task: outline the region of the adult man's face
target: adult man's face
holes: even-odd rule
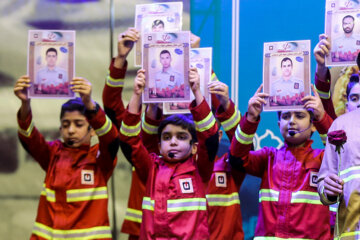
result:
[[[343,21],[342,26],[343,24],[343,29],[345,33],[351,33],[353,31],[354,25],[354,20],[352,18],[348,17],[346,18],[344,18]]]
[[[155,32],[163,32],[164,30],[164,25],[162,24],[157,24],[159,25],[155,25],[152,27],[152,31]]]
[[[160,63],[162,64],[163,68],[167,68],[170,67],[171,63],[171,55],[168,53],[164,53],[160,55]]]
[[[281,66],[282,72],[282,76],[285,77],[290,77],[292,74],[292,62],[289,60],[285,60],[287,61],[283,61]]]
[[[47,66],[50,67],[55,67],[57,59],[57,55],[56,52],[50,51],[46,54],[46,56]]]

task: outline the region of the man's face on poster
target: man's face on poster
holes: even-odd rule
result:
[[[281,63],[282,76],[285,77],[290,77],[292,74],[292,62],[290,60],[286,60]]]
[[[164,30],[164,25],[162,24],[157,24],[159,25],[155,25],[152,27],[152,31],[155,32],[163,32]]]
[[[354,22],[353,18],[349,17],[345,17],[342,22],[343,29],[345,33],[351,33],[353,30],[354,26]]]
[[[163,68],[167,68],[170,67],[171,63],[171,55],[168,53],[164,53],[160,55],[160,63],[162,64]]]
[[[49,51],[46,55],[47,66],[50,67],[55,67],[57,60],[57,53],[53,51]]]

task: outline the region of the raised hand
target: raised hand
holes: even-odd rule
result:
[[[225,110],[230,106],[229,92],[228,85],[222,82],[218,81],[213,81],[208,84],[209,91],[211,94],[215,94],[218,99],[219,99],[220,103]]]
[[[70,80],[71,87],[70,87],[72,91],[79,94],[84,104],[87,109],[91,110],[95,109],[96,105],[95,104],[91,99],[92,85],[87,79],[79,77],[74,77],[71,82]]]
[[[266,102],[265,98],[270,96],[269,95],[269,94],[261,92],[263,87],[263,85],[260,85],[260,86],[255,93],[249,100],[248,105],[247,120],[251,122],[255,122],[257,121],[259,116],[263,109],[263,105],[267,103]]]
[[[28,98],[27,92],[27,89],[31,86],[30,81],[30,79],[28,75],[24,75],[20,77],[16,82],[13,91],[14,89],[14,94],[22,101],[27,101],[31,100]]]
[[[325,113],[320,97],[318,93],[313,85],[311,85],[312,90],[314,94],[314,96],[308,95],[310,96],[306,96],[300,101],[305,101],[304,108],[308,109],[306,110],[311,110],[313,111],[315,120],[318,121],[322,119]]]

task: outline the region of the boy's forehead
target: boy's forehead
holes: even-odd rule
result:
[[[281,111],[281,114],[280,115],[288,114],[297,113],[304,113],[309,115],[309,112],[307,110],[303,109],[301,109],[294,111],[293,109],[292,111],[288,110]]]
[[[85,120],[87,121],[86,117],[80,112],[76,110],[74,111],[66,111],[61,119],[61,121],[68,120]]]
[[[185,133],[190,134],[190,132],[186,129],[185,129],[180,126],[175,125],[171,124],[168,124],[163,130],[161,134],[168,133],[174,134],[179,133]]]

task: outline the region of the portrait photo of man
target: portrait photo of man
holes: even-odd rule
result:
[[[286,57],[281,60],[280,66],[281,68],[281,77],[273,82],[271,83],[270,96],[270,106],[282,106],[297,105],[301,105],[301,99],[304,95],[304,81],[298,78],[293,75],[293,62],[291,58]]]
[[[68,76],[66,70],[57,66],[58,54],[57,49],[51,47],[46,50],[45,56],[46,66],[38,70],[36,74],[35,83],[37,86],[37,90],[43,93],[51,93],[54,94],[63,92],[63,88],[67,88]]]
[[[165,27],[165,25],[163,21],[159,19],[155,20],[154,20],[152,24],[152,32],[163,32]]]
[[[354,30],[356,22],[354,17],[351,15],[347,15],[342,18],[341,27],[342,25],[342,32],[341,36],[334,39],[332,45],[331,49],[331,53],[332,61],[336,62],[343,61],[354,61],[357,55],[357,53],[360,48],[360,35],[355,33]]]
[[[155,76],[155,80],[156,96],[159,97],[163,97],[176,96],[181,95],[181,87],[184,83],[184,75],[172,68],[171,64],[172,62],[172,58],[171,54],[169,50],[164,49],[160,53],[159,57],[160,57],[161,70],[156,72]]]

